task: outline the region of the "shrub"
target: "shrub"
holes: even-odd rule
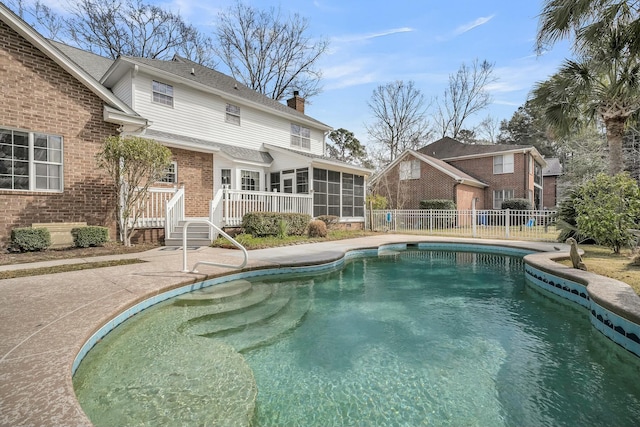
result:
[[[578,190],[579,197],[575,199],[576,222],[579,231],[593,238],[600,244],[610,247],[617,254],[622,247],[630,245],[635,239],[629,230],[635,228],[640,221],[640,189],[636,181],[625,172],[612,177],[605,174],[599,174],[592,180],[580,186]]]
[[[101,246],[108,241],[108,230],[106,227],[94,226],[83,227],[73,228],[71,231],[75,246],[84,248],[92,246]]]
[[[327,227],[325,223],[321,220],[316,219],[310,222],[308,226],[308,237],[313,238],[319,237],[323,238],[327,236]]]
[[[371,194],[366,197],[366,202],[368,207],[370,207],[374,210],[379,210],[388,208],[387,207],[387,200],[385,196],[375,194]]]
[[[283,239],[288,235],[288,231],[289,227],[288,223],[283,219],[278,220],[278,235],[277,233],[278,238]]]
[[[432,199],[430,200],[424,200],[420,201],[420,209],[446,210],[456,210],[456,204],[452,200],[444,199]]]
[[[334,225],[338,223],[339,217],[334,215],[322,215],[315,218],[325,223],[327,229],[331,229]]]
[[[532,206],[529,200],[525,199],[514,198],[512,199],[504,200],[501,205],[501,209],[522,210],[532,210]]]
[[[280,225],[281,220],[286,223],[288,228],[287,235],[304,235],[311,218],[308,214],[287,213],[267,212],[253,212],[244,215],[242,226],[246,232],[256,237],[269,236],[278,236],[281,230]]]
[[[23,228],[16,228],[11,230],[11,245],[12,249],[23,252],[36,251],[40,251],[48,248],[51,244],[51,238],[49,230],[45,228],[36,228],[27,227]]]

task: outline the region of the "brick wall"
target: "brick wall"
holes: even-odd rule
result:
[[[553,209],[556,207],[557,201],[557,176],[544,176],[543,179],[543,208]]]
[[[0,21],[0,89],[2,96],[0,107],[0,126],[63,136],[64,164],[64,193],[55,193],[0,190],[0,249],[7,246],[12,228],[29,226],[33,223],[62,222],[85,222],[89,225],[109,226],[111,239],[117,238],[113,212],[115,207],[113,195],[107,176],[96,168],[94,157],[105,137],[116,134],[116,125],[103,122],[103,101],[56,64],[3,23]]]
[[[400,181],[399,176],[400,162],[393,168],[389,170],[385,176],[378,180],[375,184],[374,192],[387,198],[389,209],[419,209],[419,203],[421,200],[440,199],[454,200],[455,195],[454,188],[456,181],[448,175],[434,168],[421,161],[420,174],[420,179],[413,179]],[[409,156],[404,160],[413,160],[414,156]]]
[[[493,157],[487,157],[459,160],[448,161],[451,165],[489,185],[489,186],[484,192],[484,196],[483,205],[488,209],[492,209],[493,205],[493,190],[514,190],[514,198],[528,198],[528,190],[527,185],[530,179],[526,165],[527,157],[524,153],[514,153],[514,173],[493,174]]]
[[[185,208],[187,217],[208,217],[209,213],[209,204],[213,197],[213,154],[171,148],[173,155],[173,160],[177,162],[178,183],[183,183],[185,187]]]
[[[462,210],[471,210],[473,206],[473,199],[476,198],[476,209],[486,209],[483,201],[485,192],[484,188],[472,187],[472,186],[460,184],[456,188],[456,203],[457,209]]]

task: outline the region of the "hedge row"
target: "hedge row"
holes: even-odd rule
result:
[[[311,220],[311,216],[307,214],[267,212],[252,212],[244,215],[242,225],[245,232],[256,237],[272,236],[276,236],[284,234],[289,235],[304,235],[308,225]]]
[[[14,228],[11,232],[11,249],[16,251],[25,252],[29,252],[45,250],[52,245],[50,231],[46,228],[39,228],[26,227],[22,228]],[[108,241],[108,231],[107,227],[93,226],[73,228],[71,231],[74,241],[74,246],[79,247],[100,246]]]

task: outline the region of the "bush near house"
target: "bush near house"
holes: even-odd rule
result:
[[[108,230],[106,227],[94,226],[88,226],[86,227],[78,227],[71,230],[75,246],[84,248],[92,246],[101,246],[108,241]]]
[[[420,201],[420,209],[425,209],[425,210],[429,209],[436,210],[456,210],[456,204],[452,200],[444,199],[433,199],[429,200],[424,200]]]
[[[313,238],[319,237],[323,238],[327,236],[327,227],[325,223],[321,220],[316,219],[310,222],[308,228],[308,237]]]
[[[287,235],[296,235],[300,236],[305,234],[308,225],[311,220],[311,216],[307,214],[269,212],[253,212],[244,215],[242,225],[245,232],[256,237],[271,236],[278,236],[282,229],[279,221],[283,221],[287,223]]]
[[[39,251],[47,249],[51,244],[51,238],[49,230],[45,228],[36,228],[26,227],[24,228],[16,228],[11,230],[11,249],[17,251],[22,252]]]
[[[327,229],[332,229],[334,225],[338,223],[339,217],[334,215],[321,215],[316,218],[316,220],[319,220],[325,223]]]
[[[529,200],[525,199],[515,198],[513,199],[504,200],[501,205],[501,209],[522,210],[532,210],[532,206]]]

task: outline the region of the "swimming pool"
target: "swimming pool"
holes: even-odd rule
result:
[[[341,270],[290,277],[256,277],[245,291],[246,283],[238,283],[238,294],[209,305],[205,291],[154,307],[119,326],[90,352],[76,373],[74,382],[82,407],[96,425],[133,424],[200,424],[249,419],[257,389],[256,425],[633,425],[640,416],[640,387],[636,384],[640,368],[638,360],[590,327],[587,313],[538,292],[525,283],[522,258],[484,253],[429,251],[385,251],[381,256],[350,260]],[[224,305],[234,308],[232,316],[220,314]],[[229,349],[228,343],[243,351],[242,356]]]

